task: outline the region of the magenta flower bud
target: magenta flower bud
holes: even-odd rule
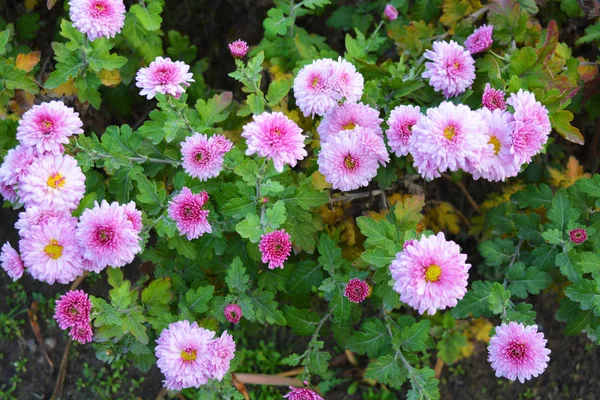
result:
[[[356,278],[352,278],[348,283],[345,289],[344,296],[348,298],[351,302],[356,303],[360,303],[366,298],[369,293],[369,285],[364,281]]]
[[[586,241],[587,239],[587,233],[585,229],[579,228],[577,228],[570,231],[569,234],[571,241],[576,244],[580,244]]]
[[[484,92],[482,98],[482,105],[491,111],[498,109],[503,111],[506,109],[505,96],[504,91],[497,89],[493,89],[488,82],[484,88]]]
[[[246,42],[241,40],[236,40],[238,41],[233,42],[228,45],[232,56],[235,58],[240,59],[244,57],[249,49],[249,48]]]
[[[398,11],[393,5],[389,4],[385,6],[384,14],[384,18],[388,20],[389,21],[394,21],[398,16]]]
[[[242,316],[243,316],[242,310],[240,306],[236,304],[230,304],[226,306],[224,310],[224,314],[227,320],[232,323],[236,324],[240,321]]]

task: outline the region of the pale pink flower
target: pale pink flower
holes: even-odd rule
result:
[[[232,56],[235,58],[241,59],[245,56],[249,49],[247,42],[240,40],[238,40],[228,44],[228,46]]]
[[[492,37],[493,29],[493,25],[483,25],[476,29],[465,41],[465,47],[471,54],[480,53],[492,47],[493,41]]]
[[[396,8],[391,4],[387,4],[384,10],[384,18],[388,20],[388,21],[392,21],[396,20],[398,16],[398,12]]]
[[[223,167],[224,155],[233,148],[233,143],[222,135],[209,136],[196,133],[186,138],[181,144],[182,165],[186,173],[191,176],[197,178],[201,181],[205,181],[211,178],[218,176]]]
[[[365,151],[375,157],[380,164],[384,166],[390,161],[389,154],[382,135],[378,134],[374,130],[367,128],[357,127],[351,131],[360,138],[360,144],[364,147]]]
[[[345,288],[344,292],[344,296],[348,298],[350,302],[357,303],[361,303],[368,295],[370,290],[369,286],[366,282],[362,280],[357,278],[352,278],[348,283]]]
[[[6,242],[1,249],[0,258],[0,262],[1,266],[13,281],[20,279],[23,274],[25,268],[22,260],[17,251],[13,249],[9,242]]]
[[[227,320],[228,321],[235,324],[239,323],[243,315],[242,310],[240,306],[236,304],[228,304],[224,309],[224,314]]]
[[[364,86],[364,78],[356,69],[354,65],[339,56],[338,61],[333,63],[333,88],[348,102],[358,102],[362,97]]]
[[[137,210],[135,201],[131,201],[126,204],[121,206],[127,218],[132,224],[134,231],[139,234],[143,227],[142,219],[142,215],[141,211]]]
[[[460,253],[460,248],[455,242],[446,240],[444,234],[440,232],[435,236],[423,237],[396,255],[396,258],[389,267],[394,281],[393,289],[400,294],[401,301],[409,305],[422,314],[426,311],[431,315],[435,314],[436,310],[442,310],[448,307],[454,307],[467,291],[468,271],[471,265],[466,263],[467,255]]]
[[[508,324],[504,323],[495,329],[495,334],[490,340],[488,348],[488,360],[495,371],[497,377],[503,377],[513,381],[517,379],[522,383],[541,374],[547,368],[547,364],[550,360],[549,355],[552,352],[546,348],[547,340],[544,339],[543,333],[539,332],[537,325],[526,326],[521,323],[511,322]]]
[[[464,105],[455,105],[449,102],[444,102],[435,108],[428,108],[426,116],[422,116],[418,122],[413,127],[409,143],[411,153],[414,159],[414,164],[421,176],[429,180],[441,176],[441,173],[447,170],[452,171],[463,169],[477,168],[484,152],[492,148],[486,135],[482,118],[477,114]]]
[[[388,144],[398,157],[408,155],[410,147],[409,145],[409,141],[412,134],[412,128],[420,119],[422,115],[418,106],[408,105],[400,105],[393,109],[390,114],[389,118],[387,122],[389,129],[385,131],[388,139]]]
[[[53,207],[32,205],[32,206],[26,208],[24,212],[19,212],[19,218],[15,224],[15,228],[18,230],[21,237],[26,237],[33,226],[42,226],[48,223],[48,221],[55,218],[66,219],[73,218],[76,224],[76,219],[72,217],[68,209]]]
[[[325,114],[317,130],[320,136],[321,141],[327,141],[329,137],[337,134],[341,131],[348,130],[352,130],[358,127],[367,128],[382,136],[382,130],[380,126],[383,121],[379,116],[379,112],[367,105],[360,103],[353,103],[347,102],[340,106],[337,106],[331,111]]]
[[[253,121],[244,126],[241,136],[247,140],[247,146],[246,155],[257,154],[268,159],[272,159],[276,170],[282,172],[285,164],[289,164],[292,167],[296,166],[297,161],[304,159],[307,155],[304,145],[305,136],[302,134],[302,130],[296,123],[280,112],[268,113],[264,113],[253,117]]]
[[[506,110],[505,95],[504,91],[499,89],[495,89],[491,88],[490,84],[486,82],[486,84],[482,98],[482,105],[486,108],[492,111],[499,109],[503,111]]]
[[[236,346],[231,335],[230,336],[225,330],[220,337],[212,340],[208,345],[209,361],[207,368],[207,374],[210,379],[214,379],[221,381],[230,368],[230,362],[234,357]]]
[[[85,191],[85,177],[81,169],[74,158],[69,155],[53,155],[49,154],[40,157],[29,167],[28,172],[22,179],[19,188],[19,195],[27,207],[34,205],[60,208],[75,209],[84,195]]]
[[[185,92],[184,87],[190,86],[189,82],[194,82],[193,74],[188,72],[190,67],[186,64],[180,61],[173,62],[169,57],[165,58],[158,56],[147,68],[142,68],[137,72],[136,79],[136,86],[142,89],[139,94],[150,99],[154,98],[158,92],[178,98]]]
[[[98,273],[107,266],[121,267],[132,262],[141,249],[139,242],[140,238],[138,233],[125,211],[124,207],[115,202],[110,204],[104,200],[99,205],[96,201],[94,208],[85,210],[80,217],[76,235],[84,258],[94,263],[87,267]]]
[[[551,131],[551,125],[549,120],[548,111],[540,102],[536,101],[534,94],[530,92],[520,89],[518,93],[512,93],[507,103],[513,107],[515,123],[512,135],[513,139],[511,151],[518,163],[527,163],[531,162],[532,157],[536,155],[542,150],[543,146],[546,142]]]
[[[13,186],[7,184],[2,181],[0,181],[0,195],[7,201],[13,204],[17,204],[20,200]]]
[[[475,78],[475,72],[474,61],[470,53],[461,46],[455,42],[438,41],[433,43],[433,50],[427,50],[423,56],[433,62],[425,62],[426,70],[422,75],[423,78],[430,78],[430,84],[435,90],[443,93],[446,98],[456,96],[464,92],[467,88],[471,86]]]
[[[198,387],[208,382],[210,360],[209,345],[215,333],[209,330],[199,327],[196,322],[191,323],[185,320],[169,324],[161,333],[157,341],[155,352],[157,359],[157,366],[165,376],[164,385],[168,390],[178,390],[191,387]]]
[[[90,315],[92,304],[87,294],[81,290],[72,290],[63,295],[56,301],[54,318],[62,330],[80,325],[90,325]]]
[[[335,88],[335,73],[334,61],[330,59],[319,59],[304,67],[300,70],[294,80],[293,90],[297,105],[306,117],[317,115],[322,116],[333,109],[342,98],[341,94]]]
[[[374,178],[377,174],[379,157],[363,145],[360,135],[354,131],[344,131],[335,136],[331,137],[328,142],[322,143],[322,147],[317,160],[319,167],[319,171],[324,175],[327,182],[331,183],[334,189],[338,189],[344,191],[350,191],[369,184],[370,180]]]
[[[208,194],[204,191],[198,194],[193,194],[189,188],[183,187],[180,193],[170,201],[168,211],[170,218],[174,220],[181,235],[186,235],[188,240],[193,240],[205,234],[212,232],[212,228],[207,219],[210,210],[202,209],[208,201]]]
[[[24,264],[28,271],[35,279],[52,284],[56,282],[65,284],[73,281],[83,273],[82,258],[75,236],[76,227],[74,219],[66,218],[53,218],[44,225],[33,226],[26,237],[21,238],[19,245],[21,251]]]
[[[89,40],[93,41],[101,37],[112,38],[121,31],[124,24],[125,16],[125,7],[122,0],[69,0],[70,11],[70,15],[74,27],[88,36]]]
[[[36,148],[22,145],[18,145],[14,149],[10,149],[4,159],[4,161],[0,167],[0,181],[1,181],[8,185],[18,185],[20,181],[27,173],[30,166],[37,158],[37,153]]]
[[[291,400],[325,400],[321,396],[311,389],[305,387],[303,388],[298,388],[291,386],[289,386],[290,392],[283,396],[284,399]]]
[[[268,263],[269,269],[284,268],[284,263],[290,255],[292,248],[291,236],[283,229],[267,233],[262,235],[259,245],[259,248],[262,255],[262,263]]]

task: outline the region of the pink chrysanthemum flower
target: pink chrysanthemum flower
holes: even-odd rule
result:
[[[73,22],[73,26],[83,33],[87,35],[91,42],[101,37],[112,38],[121,31],[125,20],[125,7],[122,0],[69,0],[70,10],[70,17]]]
[[[290,392],[283,396],[284,399],[293,400],[325,400],[321,396],[312,390],[306,387],[302,388],[298,388],[291,386],[289,386]]]
[[[146,68],[142,68],[137,72],[136,79],[136,86],[142,89],[139,94],[150,99],[154,98],[157,93],[168,94],[178,99],[185,90],[183,86],[187,87],[191,85],[187,82],[194,82],[193,74],[188,72],[190,67],[186,64],[180,61],[173,62],[170,58],[164,58],[159,56]]]
[[[38,206],[33,205],[27,208],[24,212],[20,212],[18,221],[15,224],[15,228],[19,231],[19,235],[23,237],[27,236],[30,229],[35,226],[41,226],[47,224],[48,221],[54,218],[72,218],[76,223],[76,220],[71,215],[68,209],[64,209],[52,207]]]
[[[226,373],[229,371],[231,361],[234,357],[236,346],[231,335],[224,331],[221,337],[212,340],[208,345],[209,362],[207,368],[207,374],[210,379],[214,379],[221,381]]]
[[[210,362],[209,345],[215,333],[209,330],[199,327],[196,322],[191,323],[185,320],[169,324],[167,328],[162,331],[157,341],[155,352],[157,359],[157,366],[165,376],[164,385],[168,390],[180,390],[184,388],[196,387],[208,383],[208,367]]]
[[[108,266],[121,267],[132,262],[141,249],[139,242],[140,238],[138,232],[134,227],[125,211],[124,207],[115,202],[110,204],[103,199],[102,204],[95,203],[94,208],[85,210],[80,218],[76,234],[84,258],[93,262],[93,272],[99,272]]]
[[[335,62],[330,59],[319,59],[304,67],[300,70],[295,78],[293,87],[296,103],[305,117],[317,115],[322,116],[333,109],[342,98],[341,94],[336,90],[334,80]]]
[[[27,173],[30,166],[37,158],[37,152],[34,147],[19,145],[12,149],[10,149],[4,159],[4,161],[0,167],[0,180],[6,184],[11,185],[17,185],[20,181]]]
[[[224,309],[224,314],[227,320],[228,321],[235,324],[239,323],[240,320],[243,315],[242,310],[240,306],[236,304],[228,304]]]
[[[384,166],[390,161],[389,154],[382,135],[378,134],[373,130],[368,128],[357,127],[351,131],[355,134],[360,138],[361,145],[364,147],[365,151],[375,157],[380,164]]]
[[[464,105],[455,105],[449,102],[444,102],[436,108],[428,108],[426,116],[421,117],[418,123],[414,125],[410,139],[409,144],[414,160],[414,164],[422,176],[427,179],[432,179],[440,176],[441,172],[448,170],[453,171],[460,169],[477,168],[484,152],[492,147],[488,143],[490,139],[486,135],[482,118],[477,114]]]
[[[262,256],[262,263],[268,263],[269,269],[279,268],[284,269],[284,264],[291,252],[292,249],[291,236],[283,229],[267,233],[262,235],[259,246]]]
[[[417,242],[397,254],[395,259],[390,266],[391,275],[395,282],[393,289],[400,294],[401,301],[416,309],[421,315],[427,310],[430,315],[435,314],[436,310],[442,310],[448,307],[453,307],[465,295],[468,281],[468,271],[471,265],[466,263],[467,255],[460,253],[460,248],[455,242],[446,240],[444,234],[440,232],[437,236],[423,237]]]
[[[456,96],[464,92],[467,88],[471,86],[475,78],[475,73],[474,60],[469,52],[455,42],[438,41],[433,43],[433,50],[427,50],[423,56],[433,62],[425,62],[426,70],[421,77],[430,79],[430,84],[435,90],[443,93],[446,98]]]
[[[72,108],[65,106],[61,101],[53,101],[34,106],[24,114],[19,124],[16,137],[22,145],[26,146],[35,147],[39,154],[49,153],[56,154],[60,154],[64,151],[63,144],[68,144],[70,135],[83,133],[83,124],[77,112]]]
[[[181,143],[182,163],[185,172],[189,175],[197,178],[201,181],[205,181],[211,178],[218,176],[223,167],[224,156],[234,145],[226,138],[222,135],[215,135],[210,137],[197,133],[188,137]]]
[[[78,341],[79,343],[84,344],[91,342],[93,338],[93,333],[91,324],[83,324],[77,325],[71,328],[69,332],[69,336],[74,340]]]
[[[0,180],[0,195],[7,201],[11,203],[15,204],[20,201],[19,197],[16,192],[13,186],[9,185],[4,182]]]
[[[319,154],[318,159],[319,170],[325,177],[327,182],[331,183],[334,189],[338,189],[344,191],[350,191],[369,184],[370,180],[374,178],[377,174],[379,157],[364,146],[362,142],[359,134],[354,131],[342,132],[335,136],[331,137],[329,141],[322,144],[322,148]]]
[[[368,284],[364,281],[357,278],[352,278],[345,287],[344,296],[354,303],[360,303],[368,296],[370,289]]]
[[[480,53],[492,47],[493,41],[492,37],[493,29],[493,25],[483,25],[476,29],[465,41],[465,47],[471,54]]]
[[[541,374],[546,369],[549,358],[550,350],[546,348],[547,339],[545,341],[543,333],[539,332],[537,325],[525,326],[521,323],[511,322],[508,324],[503,323],[500,327],[496,327],[495,334],[490,340],[488,348],[488,360],[495,371],[497,377],[503,377],[513,381],[517,379],[522,383]]]
[[[572,242],[576,244],[580,244],[586,241],[587,239],[587,233],[585,229],[581,228],[577,228],[569,231],[569,236]]]
[[[71,290],[60,297],[60,299],[56,301],[54,318],[57,322],[60,328],[64,330],[70,328],[80,325],[90,325],[90,315],[92,304],[87,294],[82,290]]]
[[[15,281],[21,278],[25,269],[24,264],[21,258],[16,250],[11,247],[10,243],[6,242],[1,249],[0,258],[0,262],[2,269],[4,269],[10,278]]]
[[[170,201],[168,211],[170,218],[174,220],[181,235],[186,235],[188,240],[192,240],[212,231],[212,227],[208,221],[209,210],[202,209],[208,201],[209,195],[204,191],[198,194],[193,194],[189,188],[183,187],[180,194],[176,196]]]
[[[406,105],[400,105],[393,109],[387,122],[390,128],[386,132],[388,140],[388,144],[398,157],[409,155],[409,141],[412,134],[412,128],[420,119],[422,115],[418,106]]]
[[[379,116],[379,112],[367,105],[360,103],[351,103],[347,102],[342,105],[336,107],[330,112],[326,113],[317,129],[322,142],[327,141],[330,136],[336,135],[341,131],[353,130],[358,127],[367,128],[382,136],[382,130],[380,126],[383,121]]]
[[[44,155],[37,159],[29,168],[28,172],[23,178],[19,187],[19,195],[27,207],[33,205],[71,209],[75,209],[84,195],[85,191],[85,177],[75,159],[69,155]]]
[[[515,157],[511,152],[512,139],[513,115],[505,111],[498,110],[492,111],[484,108],[476,111],[483,119],[485,128],[484,132],[488,138],[488,143],[492,145],[492,148],[488,148],[483,152],[477,168],[468,169],[468,172],[472,173],[475,180],[481,178],[491,181],[503,181],[511,177],[517,176],[520,170],[520,164],[515,161]]]
[[[333,63],[334,70],[333,81],[333,88],[348,102],[358,102],[362,97],[364,86],[364,78],[356,69],[354,65],[347,61],[339,57],[338,61]]]
[[[262,157],[272,159],[276,170],[282,172],[285,164],[289,164],[293,168],[297,163],[297,161],[304,159],[307,155],[304,145],[305,136],[302,134],[302,130],[296,123],[280,112],[268,113],[264,113],[253,117],[253,122],[246,124],[243,128],[242,137],[246,138],[248,148],[245,155],[251,155],[255,153]]]
[[[235,58],[241,59],[245,56],[249,49],[247,42],[240,40],[238,40],[228,44],[228,46],[232,56]]]
[[[513,93],[506,102],[513,107],[514,111],[515,127],[513,133],[513,142],[511,150],[519,163],[529,163],[532,157],[539,153],[546,142],[551,131],[551,126],[548,115],[548,111],[540,102],[536,101],[534,94],[530,92],[520,89],[518,93]]]
[[[80,249],[77,243],[75,235],[76,227],[74,219],[52,218],[47,224],[32,227],[27,236],[21,239],[19,245],[25,267],[35,279],[52,284],[56,282],[64,284],[74,281],[77,277],[83,273],[82,260]]]
[[[482,106],[492,111],[498,109],[503,111],[506,110],[505,95],[504,91],[499,89],[495,89],[491,88],[490,84],[486,82],[486,84],[482,98]]]
[[[398,16],[398,12],[396,8],[391,4],[387,4],[384,10],[384,18],[388,20],[388,21],[392,21],[396,20]]]
[[[128,220],[132,223],[134,231],[139,234],[143,227],[142,219],[142,215],[141,211],[137,210],[135,201],[130,201],[129,203],[121,206]]]

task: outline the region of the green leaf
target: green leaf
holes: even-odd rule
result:
[[[199,99],[196,103],[195,107],[199,114],[201,119],[206,126],[210,126],[226,120],[230,113],[226,111],[232,101],[232,92],[224,92],[216,95],[206,101]]]
[[[318,259],[319,263],[323,266],[323,268],[331,274],[341,265],[342,261],[342,253],[340,248],[336,244],[330,236],[326,234],[321,234],[318,249],[320,256]]]
[[[541,236],[540,227],[541,220],[539,215],[535,213],[529,214],[515,214],[514,217],[515,223],[515,227],[517,230],[517,237],[520,239],[526,240],[531,242],[535,241],[539,241]]]
[[[491,287],[489,301],[489,306],[491,311],[496,314],[501,314],[504,309],[508,308],[509,303],[510,299],[511,293],[505,289],[501,283],[495,282]]]
[[[148,313],[154,316],[158,316],[168,311],[169,309],[168,305],[173,298],[173,294],[171,290],[171,281],[166,278],[161,279],[157,279],[151,282],[142,292],[142,301],[148,308]]]
[[[526,298],[528,294],[539,294],[541,290],[542,290],[549,286],[552,281],[552,277],[548,273],[541,271],[536,267],[525,268],[524,264],[519,262],[515,264],[507,270],[506,277],[510,282],[508,289],[510,292],[521,298]]]
[[[308,211],[312,208],[320,206],[328,202],[329,196],[324,192],[313,189],[307,181],[304,181],[298,188],[294,195],[291,199],[286,200],[301,207],[303,209]]]
[[[127,63],[127,58],[109,52],[112,47],[112,45],[108,39],[103,38],[95,40],[92,44],[92,50],[87,60],[91,69],[97,72],[104,70],[110,70],[119,69]]]
[[[143,344],[148,344],[149,340],[148,336],[146,332],[146,327],[142,324],[146,321],[145,317],[138,311],[134,310],[125,315],[122,321],[122,327],[125,332],[130,332],[137,340]]]
[[[101,102],[101,98],[98,89],[101,85],[101,81],[96,75],[92,73],[88,73],[85,77],[81,76],[76,77],[74,82],[75,86],[78,90],[78,99],[82,102],[89,102],[94,108],[99,109]]]
[[[335,320],[339,322],[347,320],[350,316],[351,311],[350,307],[351,307],[349,300],[344,296],[345,284],[344,282],[338,281],[333,277],[332,277],[325,280],[319,288],[325,292],[325,297],[329,302],[329,307]]]
[[[480,253],[485,259],[486,264],[493,267],[498,267],[504,264],[509,264],[515,250],[515,246],[512,240],[507,239],[496,238],[493,240],[486,241],[480,244],[478,248]]]
[[[304,260],[299,262],[291,273],[290,277],[287,281],[287,290],[292,293],[307,293],[311,292],[313,286],[320,286],[323,280],[323,273],[320,265],[310,260]]]
[[[147,2],[145,7],[140,6],[142,5],[135,4],[130,7],[129,11],[133,13],[141,23],[144,28],[149,31],[155,31],[159,29],[162,23],[162,19],[160,15],[162,11],[162,7],[161,3],[157,1],[154,1],[149,4]]]
[[[90,296],[90,300],[92,304],[92,313],[95,323],[93,324],[97,327],[103,325],[121,325],[121,320],[119,315],[114,307],[106,302],[104,299],[93,296]]]
[[[326,373],[331,359],[331,355],[329,352],[319,351],[310,351],[306,360],[302,363],[309,366],[309,370],[315,374],[321,375]],[[322,342],[318,342],[322,347]]]
[[[407,376],[407,372],[403,365],[401,365],[398,359],[394,355],[388,354],[377,358],[377,359],[369,364],[366,370],[364,378],[373,379],[383,384],[389,385],[395,388],[399,389],[406,380]]]
[[[168,245],[169,249],[176,249],[179,254],[191,260],[195,260],[197,257],[197,252],[194,244],[181,235],[173,237],[168,239]]]
[[[600,174],[595,174],[591,179],[585,178],[577,180],[575,184],[576,187],[583,192],[595,198],[600,199]]]
[[[121,269],[117,268],[110,267],[105,271],[107,272],[108,282],[113,288],[116,288],[122,285],[123,285],[124,280],[123,279],[123,273]]]
[[[430,320],[422,320],[417,323],[403,328],[399,337],[400,344],[406,351],[415,352],[422,351],[428,348],[428,344],[427,342],[430,337],[429,331],[430,331]]]
[[[281,364],[286,365],[293,366],[297,366],[303,358],[303,355],[300,355],[296,353],[293,353],[286,357],[281,360]]]
[[[241,163],[234,169],[234,173],[242,178],[244,182],[251,186],[255,185],[259,175],[259,167],[255,161],[251,159],[246,159]]]
[[[580,45],[585,43],[589,43],[595,41],[600,41],[600,22],[596,22],[595,24],[587,26],[585,30],[585,35],[576,40],[575,44]]]
[[[130,195],[133,188],[133,176],[135,176],[143,171],[142,167],[134,164],[129,167],[123,167],[117,170],[114,176],[109,181],[108,186],[109,192],[113,194],[119,203],[128,203],[130,200]]]
[[[287,95],[291,88],[292,84],[292,79],[282,79],[271,82],[266,96],[269,106],[275,106]]]
[[[227,272],[225,280],[230,291],[240,293],[244,292],[249,288],[248,283],[250,278],[246,273],[246,268],[244,267],[240,258],[236,257],[231,264]]]
[[[549,116],[552,128],[553,128],[564,138],[576,144],[583,145],[585,140],[579,129],[571,124],[571,122],[574,118],[573,113],[567,110],[561,110],[556,112],[551,112]]]
[[[280,227],[286,220],[286,210],[285,206],[284,201],[280,200],[276,202],[272,208],[267,209],[266,213],[266,217],[264,222],[266,226],[276,229]]]
[[[559,268],[562,274],[568,278],[571,282],[575,283],[579,283],[582,278],[582,272],[581,267],[578,261],[577,254],[572,250],[572,251],[559,253],[556,257],[555,261],[555,265]]]
[[[534,185],[528,185],[525,189],[518,192],[511,196],[511,200],[517,204],[521,209],[528,208],[536,209],[540,207],[544,207],[547,209],[551,208],[553,195],[551,188],[545,184],[536,184]]]
[[[246,197],[240,197],[238,198],[234,198],[230,200],[223,205],[220,210],[223,216],[227,216],[235,218],[242,218],[248,214],[256,211],[256,202]]]
[[[437,344],[438,355],[442,360],[448,364],[452,364],[457,361],[460,354],[461,348],[467,345],[467,340],[465,336],[461,333],[457,332],[452,332],[450,333],[444,334],[442,340],[438,341]]]
[[[563,233],[558,229],[550,229],[542,233],[542,236],[545,240],[547,242],[554,245],[559,245],[564,242],[563,241]]]
[[[96,201],[97,196],[98,195],[94,192],[87,194],[80,202],[76,210],[73,211],[72,215],[75,217],[79,217],[84,211],[85,210],[94,206],[94,202]]]
[[[134,290],[130,290],[131,284],[130,280],[124,280],[120,286],[114,288],[109,291],[109,296],[111,300],[111,304],[118,309],[126,309],[130,305],[137,299],[138,293]]]
[[[533,310],[533,305],[526,303],[520,303],[512,307],[507,310],[506,322],[514,321],[520,323],[527,325],[534,325],[535,323],[536,314]]]
[[[260,223],[260,219],[257,215],[253,214],[248,214],[245,219],[237,224],[235,229],[239,233],[241,237],[249,239],[253,243],[258,243],[263,233],[263,230]]]
[[[186,305],[190,310],[197,314],[202,314],[206,312],[209,308],[208,304],[213,297],[214,287],[210,285],[202,286],[196,289],[189,289],[185,295]]]
[[[370,359],[377,356],[383,352],[389,350],[390,340],[390,336],[384,323],[378,319],[367,319],[362,325],[361,329],[350,337],[346,343],[347,348],[361,355],[367,354]]]
[[[140,173],[134,176],[134,178],[137,184],[137,188],[139,192],[136,198],[141,203],[145,205],[144,210],[150,215],[156,215],[161,212],[167,196],[165,188],[157,189],[155,180],[150,181],[145,175]]]
[[[581,283],[568,286],[565,290],[565,295],[570,299],[580,304],[581,309],[585,311],[591,309],[596,317],[600,317],[600,289],[598,283],[595,281],[584,279]]]
[[[279,308],[279,304],[274,299],[274,294],[270,292],[255,290],[252,294],[251,299],[256,318],[261,323],[265,323],[282,325],[286,325],[286,320]]]
[[[389,266],[394,259],[396,255],[390,254],[391,252],[381,247],[375,247],[362,253],[361,258],[366,262],[379,268],[383,268]]]
[[[591,252],[583,252],[579,254],[578,263],[584,273],[598,274],[600,271],[600,254]]]
[[[491,293],[492,283],[490,282],[477,281],[472,284],[471,288],[452,310],[452,315],[456,318],[462,319],[471,315],[476,318],[486,314],[489,308],[489,300]]]
[[[555,195],[552,202],[552,206],[548,213],[548,219],[552,222],[552,226],[558,229],[563,233],[566,229],[569,221],[575,221],[579,215],[579,211],[573,208],[571,200],[568,197],[566,191],[561,189]]]
[[[281,36],[285,35],[288,29],[292,24],[294,22],[290,18],[285,16],[282,11],[278,8],[272,8],[267,12],[268,18],[263,21],[263,26],[265,30],[265,36],[270,39],[278,35]]]
[[[291,306],[286,306],[284,309],[284,315],[287,322],[287,325],[291,327],[293,332],[298,335],[303,335],[305,336],[313,334],[321,319],[318,314],[315,313],[308,309],[301,309]]]
[[[560,306],[556,314],[557,321],[558,320],[566,323],[565,334],[570,336],[579,334],[583,331],[589,329],[590,325],[597,326],[600,320],[596,315],[595,317],[593,310],[581,310],[580,305],[577,303],[565,298],[560,302]]]
[[[0,55],[1,55],[5,54],[6,50],[6,46],[10,37],[10,29],[9,31],[8,29],[1,32],[0,33]]]
[[[32,94],[35,94],[39,92],[39,88],[37,84],[34,80],[31,74],[28,74],[24,71],[16,68],[14,65],[6,63],[0,62],[0,85],[5,86],[5,89],[13,90],[18,89],[24,90]]]
[[[385,248],[394,246],[396,237],[396,229],[392,224],[385,220],[377,221],[368,217],[358,217],[356,220],[362,234],[367,237],[365,244],[366,249],[371,247],[380,246]]]
[[[422,217],[421,212],[424,206],[424,196],[413,196],[405,200],[396,204],[394,208],[394,214],[396,219],[395,226],[402,232],[415,229],[417,228],[417,224],[421,221]]]
[[[411,376],[411,381],[412,387],[407,394],[407,400],[440,400],[440,395],[438,387],[439,380],[435,379],[435,371],[427,367],[417,371],[417,374]]]

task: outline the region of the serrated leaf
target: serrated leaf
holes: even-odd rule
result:
[[[434,370],[426,367],[417,371],[417,374],[411,376],[411,381],[412,387],[407,394],[407,400],[440,400],[440,395],[438,387],[439,381],[435,378],[436,374]]]
[[[158,316],[168,311],[168,305],[173,298],[173,294],[171,290],[171,280],[164,278],[162,279],[157,279],[151,282],[142,292],[142,301],[148,309],[148,314],[155,316]]]
[[[506,277],[510,282],[508,289],[511,293],[521,298],[526,298],[528,294],[539,294],[541,290],[542,290],[549,286],[552,281],[552,277],[548,273],[541,271],[536,267],[528,267],[527,269],[523,263],[517,263],[507,270]]]
[[[577,255],[574,251],[570,250],[572,251],[559,253],[556,257],[555,264],[560,270],[563,275],[568,278],[571,282],[576,283],[580,283],[582,275],[581,267],[578,262]]]
[[[196,289],[189,289],[185,295],[186,304],[189,309],[197,314],[205,313],[209,309],[208,304],[212,298],[214,291],[214,287],[210,285],[206,286],[202,286]]]
[[[452,332],[444,335],[442,340],[438,341],[437,344],[438,355],[445,363],[452,364],[457,361],[461,351],[461,348],[467,345],[467,340],[465,336],[461,333],[457,332]]]
[[[276,80],[270,83],[266,98],[270,106],[274,106],[278,104],[288,93],[292,85],[292,79],[279,79],[281,80]]]
[[[364,378],[373,379],[383,384],[387,384],[395,388],[399,389],[406,380],[407,376],[407,372],[403,365],[401,365],[394,355],[388,354],[377,358],[377,359],[369,364],[366,370]]]
[[[266,213],[266,217],[264,222],[266,226],[276,229],[280,227],[286,220],[286,210],[284,202],[281,199],[274,204],[272,208],[267,209]]]
[[[349,349],[362,355],[367,354],[370,359],[377,356],[383,352],[389,350],[390,340],[390,336],[384,323],[378,319],[369,319],[362,324],[361,329],[352,335],[348,340],[346,345]]]
[[[256,319],[261,323],[265,323],[282,325],[286,325],[286,320],[283,314],[279,309],[279,304],[274,299],[274,294],[270,292],[255,290],[252,294],[251,299]]]
[[[553,193],[550,187],[545,184],[537,184],[535,185],[529,185],[523,190],[518,192],[511,196],[511,200],[517,204],[521,209],[526,208],[530,208],[535,209],[543,206],[548,210],[552,204]]]
[[[476,318],[486,314],[489,308],[489,300],[491,293],[491,289],[492,285],[491,282],[476,281],[471,285],[471,289],[469,289],[465,295],[452,310],[452,315],[456,318],[465,318],[471,315]]]
[[[230,291],[244,293],[248,288],[249,277],[246,273],[246,268],[244,267],[240,258],[236,257],[231,264],[232,265],[228,268],[225,280]]]
[[[161,3],[157,1],[154,1],[149,4],[145,3],[145,8],[138,4],[135,4],[130,7],[129,11],[133,13],[141,23],[143,27],[149,31],[155,31],[159,29],[162,22],[162,19],[160,15],[162,11],[162,7]]]
[[[430,320],[422,320],[417,323],[403,328],[399,337],[399,345],[404,349],[411,352],[415,352],[422,351],[428,348],[428,344],[427,342],[430,337],[429,333],[430,327]]]
[[[318,314],[315,313],[308,309],[301,309],[291,306],[286,306],[284,309],[284,316],[287,322],[287,325],[291,327],[293,332],[298,335],[311,335],[315,330],[321,319]]]
[[[271,8],[267,14],[268,18],[263,21],[263,26],[265,30],[265,36],[268,38],[272,38],[278,35],[282,36],[286,33],[292,22],[291,18],[285,16],[282,11],[278,8]]]
[[[396,204],[394,208],[394,215],[396,219],[396,227],[402,232],[417,228],[417,224],[421,221],[422,217],[421,212],[424,206],[424,196],[419,196],[415,195],[408,198],[403,201]]]
[[[340,248],[336,244],[327,234],[321,234],[318,249],[320,256],[318,260],[325,270],[331,273],[342,264],[342,253]]]
[[[248,214],[244,220],[240,222],[236,225],[236,230],[240,235],[241,237],[249,239],[253,243],[258,243],[263,233],[263,230],[260,223],[260,219],[257,215],[253,214]]]
[[[515,246],[512,240],[507,239],[496,238],[493,240],[486,241],[480,244],[478,248],[480,253],[485,259],[486,264],[493,267],[498,267],[504,264],[509,264],[515,250]]]
[[[592,280],[584,279],[581,283],[568,286],[565,290],[565,295],[573,301],[579,303],[582,310],[591,310],[598,317],[600,317],[600,289],[597,282]]]
[[[501,283],[494,282],[491,287],[489,301],[489,306],[491,311],[496,314],[501,314],[506,307],[507,309],[510,298],[511,293],[505,289]]]
[[[579,211],[573,208],[571,200],[569,199],[565,190],[559,190],[554,196],[551,209],[547,213],[549,220],[552,222],[552,226],[558,229],[563,233],[566,229],[569,221],[575,221],[579,215]]]
[[[379,268],[383,268],[390,265],[393,260],[395,259],[395,255],[391,254],[391,252],[381,247],[375,247],[366,251],[361,254],[361,258],[366,262]]]
[[[146,327],[142,324],[147,321],[144,316],[138,311],[134,310],[135,311],[131,311],[125,315],[122,321],[122,327],[124,331],[129,332],[140,342],[143,344],[148,344],[149,340],[146,330]]]

